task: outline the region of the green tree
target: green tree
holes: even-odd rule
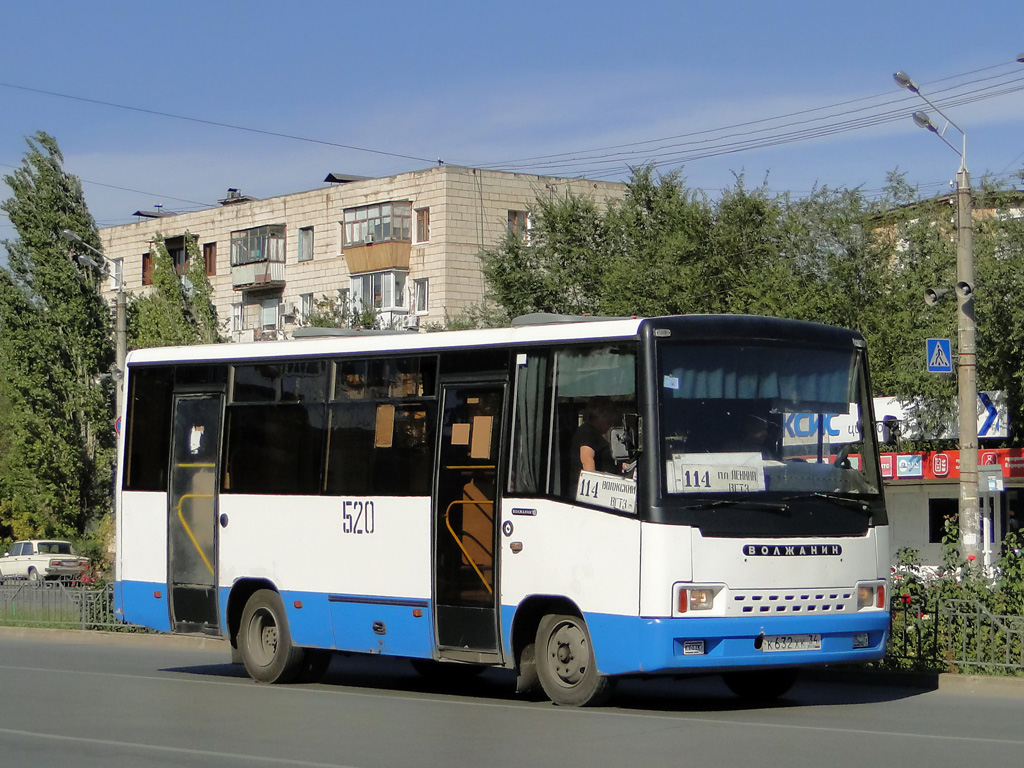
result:
[[[502,327],[508,326],[511,319],[506,311],[498,305],[488,300],[468,306],[454,315],[446,316],[444,321],[427,323],[423,326],[426,332],[435,332],[449,330],[465,330]]]
[[[377,328],[379,323],[379,315],[373,307],[365,305],[357,308],[348,298],[347,293],[339,289],[333,299],[325,294],[321,298],[314,301],[312,311],[308,317],[304,318],[304,324],[310,327],[333,328],[369,329]]]
[[[533,226],[527,233],[509,233],[501,244],[482,253],[483,268],[489,291],[488,300],[496,301],[513,316],[537,312],[576,314],[599,312],[601,301],[601,279],[604,266],[605,243],[602,217],[592,199],[569,193],[565,197],[539,198],[530,213]]]
[[[212,300],[212,286],[205,272],[205,266],[194,237],[186,232],[184,237],[188,266],[184,276],[179,275],[162,235],[158,233],[150,244],[153,257],[153,290],[148,295],[133,299],[128,307],[128,343],[131,348],[220,342],[219,323]]]
[[[715,206],[710,236],[711,247],[701,266],[699,281],[706,295],[700,311],[800,317],[807,286],[800,284],[794,272],[794,259],[784,249],[783,226],[785,198],[772,197],[764,187],[748,191],[741,177],[734,186],[725,190]]]
[[[686,189],[679,174],[674,173],[656,179],[650,167],[635,168],[621,203],[611,205],[606,214],[608,245],[604,274],[601,314],[617,316],[673,314],[705,311],[707,293],[700,284],[703,268],[711,246],[712,209],[706,199]]]
[[[41,131],[27,140],[28,150],[21,166],[4,179],[13,193],[2,205],[17,233],[17,239],[4,241],[9,254],[9,266],[0,269],[0,391],[8,404],[4,417],[5,442],[0,467],[4,480],[0,502],[0,523],[15,536],[44,535],[74,535],[109,508],[113,452],[112,406],[113,388],[109,373],[113,360],[110,312],[100,294],[96,278],[84,274],[71,258],[74,248],[61,234],[67,228],[97,249],[100,245],[94,220],[87,209],[79,180],[66,172],[56,140]]]
[[[1024,441],[1024,222],[1018,209],[1007,200],[997,206],[997,215],[975,223],[974,247],[976,264],[977,305],[976,309],[979,389],[1003,390],[1006,396],[1012,440],[1019,445]]]
[[[188,267],[185,274],[186,284],[185,296],[190,316],[196,330],[198,343],[219,343],[225,340],[220,333],[222,325],[217,315],[213,297],[213,287],[207,275],[205,260],[200,252],[196,238],[186,232],[184,239],[188,255]]]
[[[512,316],[538,311],[646,316],[677,313],[731,312],[787,316],[859,329],[869,343],[875,394],[894,396],[907,403],[925,437],[913,447],[925,448],[956,425],[956,377],[927,373],[923,358],[926,338],[957,338],[956,303],[951,297],[931,308],[925,305],[922,293],[929,287],[951,288],[956,280],[956,235],[954,211],[947,199],[920,200],[899,170],[887,174],[887,186],[879,203],[869,203],[859,190],[818,188],[799,200],[770,194],[764,186],[748,190],[741,177],[714,202],[685,188],[678,174],[657,177],[649,167],[634,170],[623,199],[602,211],[587,198],[540,199],[532,210],[534,227],[529,238],[510,236],[481,255],[490,297]],[[975,209],[996,210],[996,216],[975,217],[976,306],[979,388],[1007,393],[1013,444],[1024,444],[1024,222],[1019,212],[1020,196],[983,183],[977,191]]]

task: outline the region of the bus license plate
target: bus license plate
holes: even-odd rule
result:
[[[785,635],[764,636],[761,647],[763,652],[776,652],[820,650],[821,646],[821,634],[793,634]]]

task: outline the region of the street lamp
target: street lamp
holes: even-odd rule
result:
[[[66,228],[61,234],[67,239],[90,250],[98,257],[98,261],[85,255],[76,255],[76,261],[87,267],[99,270],[104,274],[113,277],[116,283],[115,319],[116,397],[116,419],[121,416],[124,395],[123,388],[127,340],[126,301],[123,276],[110,273],[110,265],[103,253],[83,240],[78,234]]]
[[[901,70],[893,75],[895,83],[920,97],[947,122],[940,130],[926,112],[914,112],[914,123],[934,133],[959,155],[961,160],[957,175],[957,259],[958,349],[957,364],[959,412],[958,417],[960,458],[959,521],[961,552],[964,557],[977,559],[980,551],[980,519],[978,485],[978,449],[976,368],[973,233],[972,204],[969,174],[966,163],[966,133],[924,95],[914,81]],[[950,125],[961,134],[960,149],[946,138],[945,134]]]

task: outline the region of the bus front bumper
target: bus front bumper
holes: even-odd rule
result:
[[[810,666],[837,663],[857,663],[877,660],[884,656],[889,627],[889,614],[885,610],[843,615],[787,617],[638,618],[592,614],[586,615],[599,670],[605,674],[664,674],[774,666]]]

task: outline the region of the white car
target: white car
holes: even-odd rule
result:
[[[15,542],[0,560],[0,580],[15,579],[27,579],[31,581],[46,579],[57,579],[72,580],[78,578],[85,571],[89,564],[88,559],[76,555],[70,542],[61,540],[28,540]]]

